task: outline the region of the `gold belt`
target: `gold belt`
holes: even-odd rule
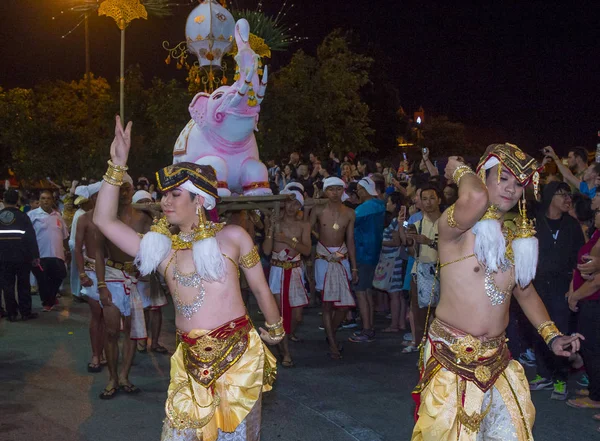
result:
[[[339,257],[334,255],[332,256],[328,256],[317,254],[316,259],[326,260],[328,262],[332,262],[339,263],[344,260],[347,259],[347,254],[344,254],[340,256]]]
[[[127,262],[123,263],[114,261],[110,259],[107,259],[106,264],[108,266],[116,269],[119,270],[125,271],[127,273],[132,274],[136,272],[137,272],[136,268],[133,262]]]
[[[277,267],[283,268],[285,270],[293,269],[301,266],[302,262],[301,260],[295,261],[282,261],[275,259],[271,259],[271,265]]]

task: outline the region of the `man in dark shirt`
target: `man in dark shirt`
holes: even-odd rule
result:
[[[17,320],[17,316],[20,311],[22,320],[27,320],[37,318],[37,313],[31,313],[31,299],[29,274],[33,265],[39,265],[39,252],[34,229],[28,216],[20,211],[17,206],[19,196],[16,190],[9,190],[5,193],[4,202],[5,208],[0,211],[0,287],[3,293],[9,321],[13,322]],[[15,280],[17,284],[18,296],[18,305],[15,297]]]
[[[539,257],[534,285],[542,300],[559,329],[568,329],[570,312],[564,295],[568,292],[573,273],[577,263],[577,255],[585,240],[580,225],[568,212],[571,207],[571,190],[568,184],[563,182],[551,182],[544,187],[542,205],[536,220],[536,236],[539,241]],[[568,358],[554,356],[544,342],[538,343],[536,339],[535,352],[538,372],[536,378],[530,382],[530,390],[553,390],[551,398],[557,400],[566,400],[567,396],[566,384],[569,366]]]

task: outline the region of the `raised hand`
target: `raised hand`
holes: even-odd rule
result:
[[[550,156],[552,159],[557,160],[558,158],[556,154],[551,146],[547,146],[542,149],[544,154],[547,156]]]
[[[450,181],[453,181],[453,175],[456,170],[459,166],[465,165],[464,160],[460,157],[456,156],[452,156],[448,158],[448,162],[445,169],[445,178]]]
[[[111,146],[111,160],[115,165],[124,166],[126,165],[131,144],[131,134],[132,122],[128,123],[124,131],[120,117],[120,116],[116,115],[115,136]]]

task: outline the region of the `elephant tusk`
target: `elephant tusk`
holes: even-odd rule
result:
[[[260,84],[259,89],[257,93],[257,101],[260,105],[264,98],[268,80],[268,68],[266,65],[264,68],[264,73],[260,81]]]
[[[232,99],[230,103],[230,106],[234,107],[238,105],[243,97],[245,96],[249,88],[252,83],[252,79],[254,75],[255,69],[251,68],[248,72],[245,79],[244,84],[239,88],[237,92]]]

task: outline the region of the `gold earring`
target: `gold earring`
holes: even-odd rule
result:
[[[198,216],[198,226],[199,228],[203,228],[206,222],[206,221],[203,210],[201,206],[197,206],[196,212]]]

